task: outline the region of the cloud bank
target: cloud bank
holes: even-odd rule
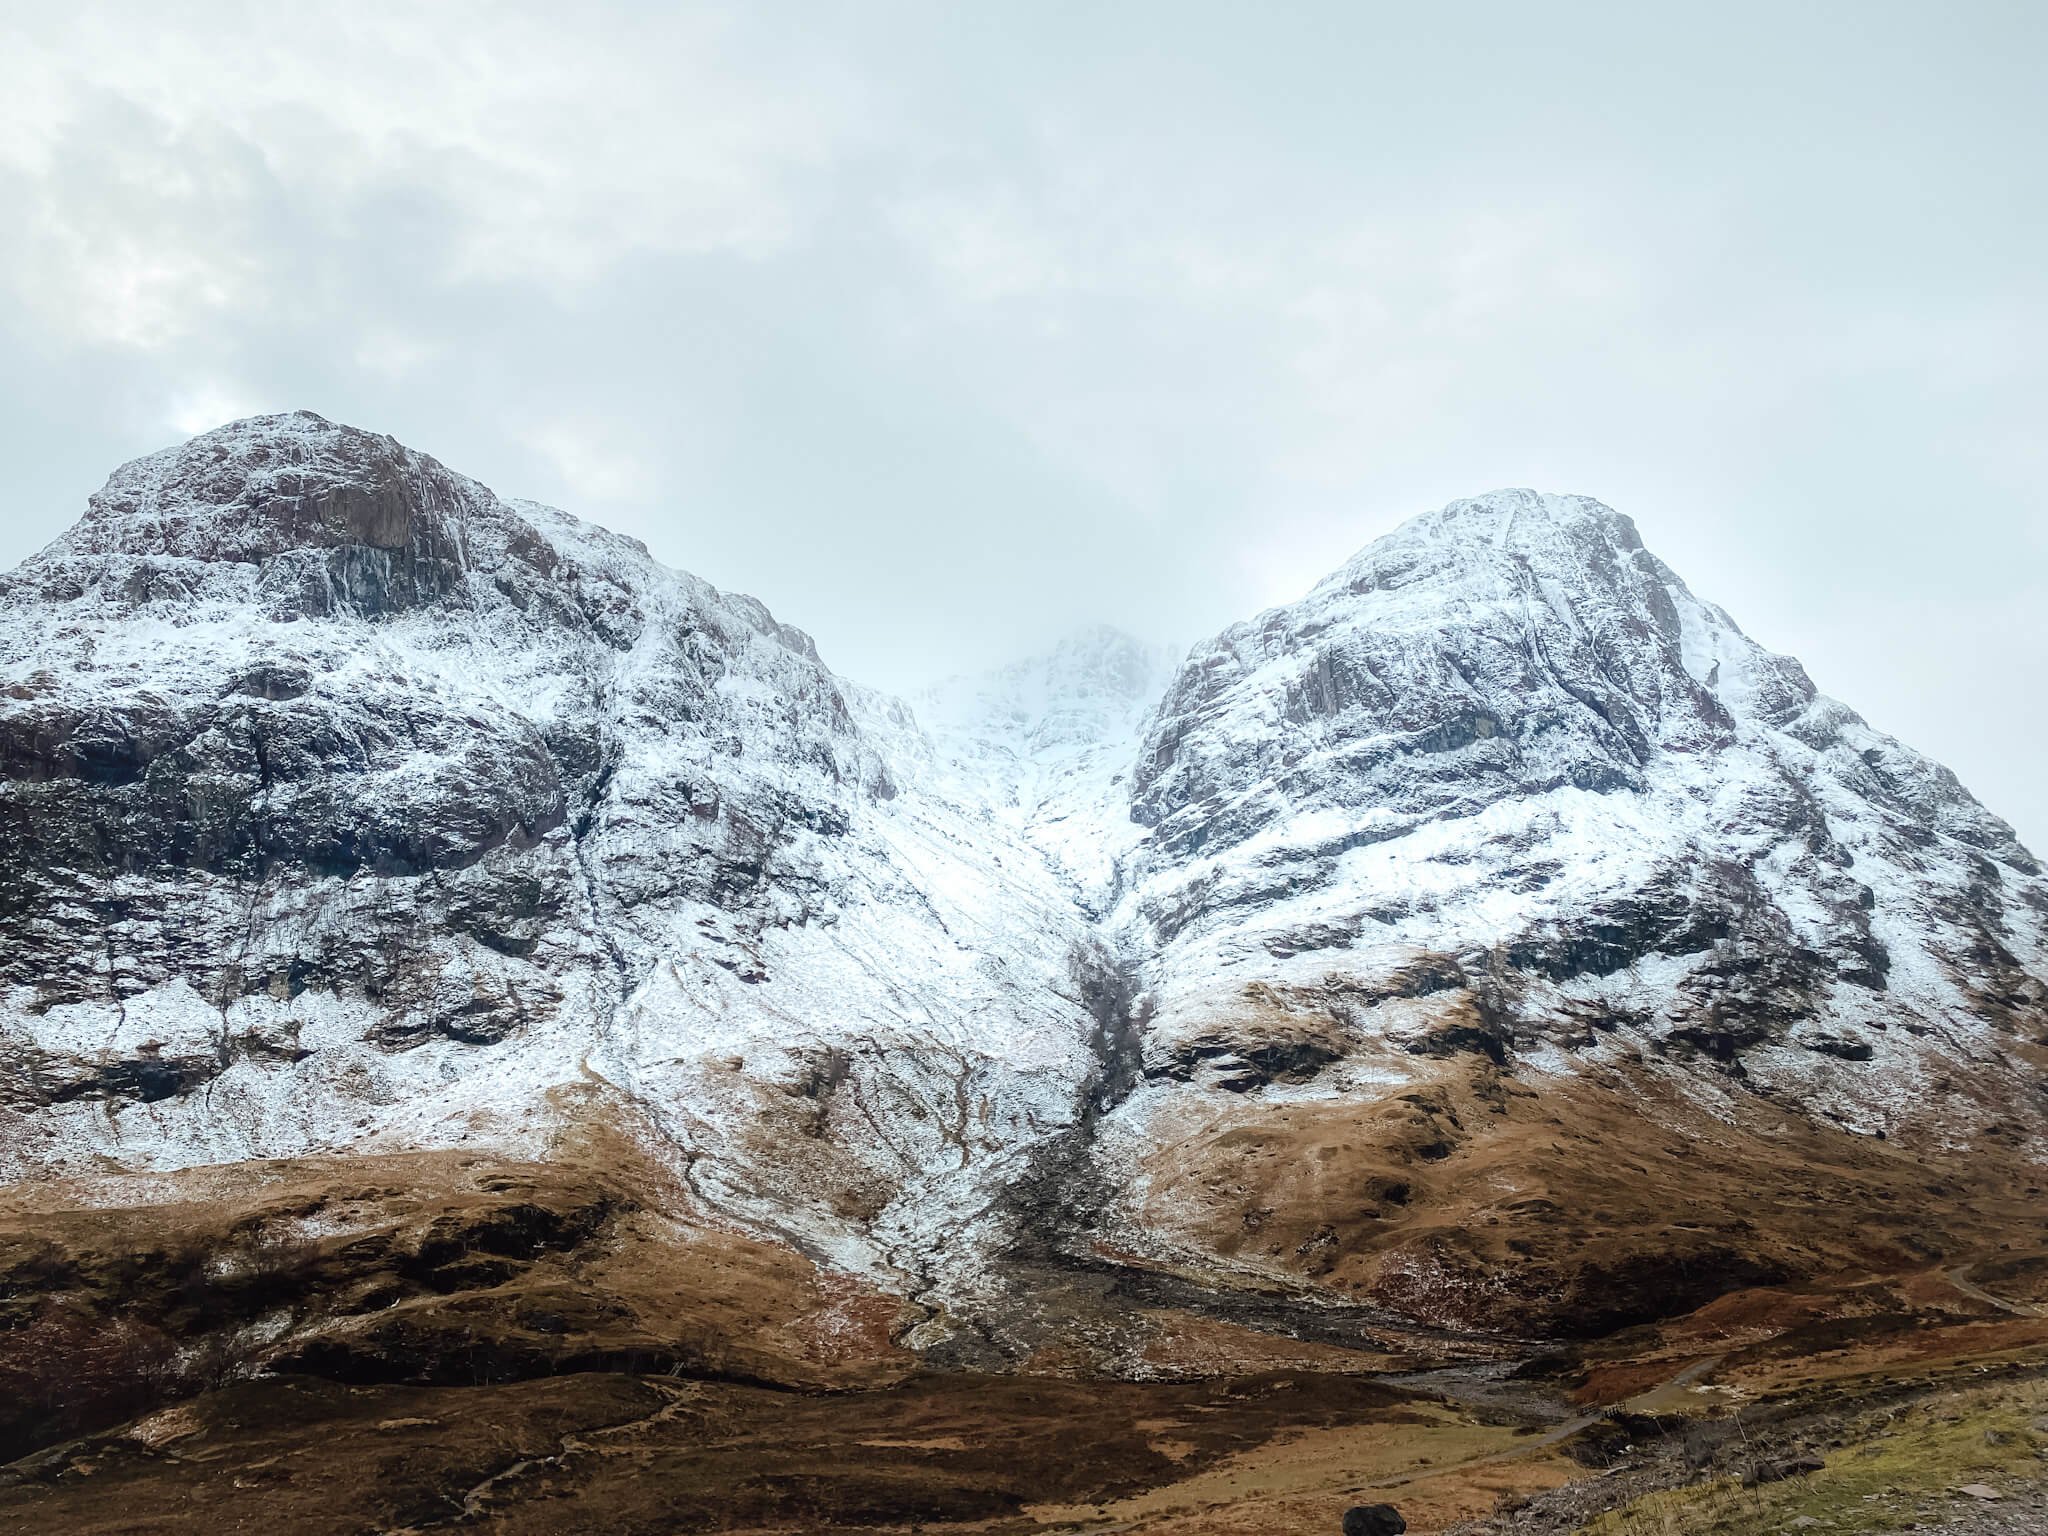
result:
[[[1,563],[12,564],[68,524],[113,464],[239,414],[300,406],[397,435],[508,492],[548,500],[643,537],[663,559],[759,597],[814,632],[838,669],[892,688],[1001,659],[1097,618],[1184,640],[1285,599],[1411,512],[1504,484],[1591,493],[1635,515],[1651,545],[1765,643],[1803,656],[1820,685],[1952,766],[2038,848],[2048,844],[2047,732],[2029,706],[2048,667],[2048,277],[2042,276],[2048,112],[2034,78],[2048,15],[2032,5],[1743,7],[1677,17],[1634,6],[926,5],[823,6],[11,6],[0,21]]]

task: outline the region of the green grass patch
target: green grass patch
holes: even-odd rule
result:
[[[1824,1469],[1806,1476],[1744,1489],[1736,1476],[1648,1495],[1583,1527],[1584,1536],[1749,1536],[1797,1529],[1818,1536],[1887,1532],[1925,1521],[1930,1513],[1972,1502],[1953,1494],[1958,1485],[1982,1483],[2001,1490],[2013,1506],[2038,1498],[2048,1464],[2039,1453],[2048,1443],[2048,1412],[2048,1383],[2035,1381],[1953,1391],[1894,1414],[1875,1414],[1850,1423],[1846,1445],[1828,1454]],[[1813,1527],[1793,1526],[1803,1516],[1822,1523]]]

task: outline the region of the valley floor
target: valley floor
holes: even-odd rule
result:
[[[696,1533],[1034,1536],[1335,1533],[1350,1504],[1392,1502],[1417,1533],[1726,1536],[1755,1532],[2031,1531],[2048,1493],[2048,1242],[1876,1272],[1730,1291],[1698,1310],[1589,1341],[1547,1347],[1375,1329],[1347,1349],[1334,1326],[1308,1338],[1286,1310],[1180,1289],[1108,1292],[1091,1355],[1044,1351],[1008,1374],[935,1371],[900,1346],[915,1310],[776,1246],[682,1214],[688,1203],[597,1147],[547,1165],[450,1154],[254,1165],[0,1196],[0,1533],[401,1533],[454,1530],[647,1536]],[[1139,1363],[1121,1375],[1086,1366],[1111,1355]],[[1120,1330],[1143,1332],[1143,1349],[1102,1343]]]
[[[99,1533],[254,1531],[397,1534],[445,1529],[570,1533],[984,1533],[988,1536],[1076,1536],[1089,1532],[1258,1536],[1338,1530],[1344,1508],[1359,1502],[1394,1502],[1416,1532],[1699,1536],[1771,1531],[2033,1531],[2048,1495],[2048,1352],[2037,1348],[1989,1361],[1950,1361],[1904,1377],[1883,1373],[1746,1403],[1742,1420],[1620,1410],[1550,1428],[1468,1404],[1401,1396],[1365,1378],[1270,1375],[1187,1383],[1088,1383],[1039,1378],[919,1378],[877,1393],[801,1394],[656,1376],[591,1373],[480,1387],[363,1386],[292,1375],[239,1383],[18,1461],[0,1479],[0,1531]],[[1759,1470],[1802,1466],[1777,1480],[1745,1486]]]

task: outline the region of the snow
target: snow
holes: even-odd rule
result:
[[[1878,1130],[1929,1111],[1932,1084],[1962,1061],[1981,1078],[1987,1022],[1966,957],[1995,937],[2019,977],[2048,976],[2047,891],[2024,850],[1943,771],[1825,699],[1645,552],[1630,522],[1590,499],[1502,491],[1426,514],[1362,551],[1307,595],[1182,653],[1098,627],[1039,657],[897,701],[831,675],[804,634],[568,514],[495,494],[383,441],[294,416],[240,424],[120,470],[74,532],[0,582],[0,724],[77,734],[152,719],[234,794],[240,725],[305,744],[309,774],[264,782],[253,808],[335,823],[372,846],[422,837],[444,851],[427,871],[135,870],[49,900],[23,941],[90,982],[53,1007],[24,979],[0,998],[0,1064],[73,1085],[137,1055],[232,1058],[197,1091],[150,1102],[88,1093],[23,1112],[0,1142],[0,1177],[334,1151],[485,1143],[538,1155],[593,1101],[652,1126],[702,1198],[735,1219],[917,1292],[965,1287],[1006,1236],[1001,1196],[1081,1115],[1103,1065],[1081,971],[1120,968],[1141,999],[1148,1068],[1197,1038],[1248,1028],[1247,988],[1268,987],[1284,1012],[1346,988],[1343,1057],[1307,1080],[1255,1089],[1273,1102],[1384,1094],[1420,1070],[1405,1050],[1462,994],[1383,995],[1419,957],[1447,957],[1475,976],[1514,945],[1554,946],[1605,912],[1711,907],[1731,931],[1591,972],[1511,976],[1518,1060],[1530,1072],[1572,1072],[1631,1041],[1706,1101],[1731,1091],[1710,1066],[1656,1055],[1665,1034],[1724,1006],[1728,963],[1766,951],[1815,955],[1801,1013],[1745,1053],[1752,1079],[1842,1125]],[[396,462],[457,573],[438,595],[333,586],[305,546],[251,543],[308,484],[383,487]],[[1208,1067],[1184,1081],[1154,1073],[1091,1127],[1098,1166],[1134,1178],[1139,1151],[1220,1092]],[[1873,945],[1890,957],[1882,991],[1835,978]],[[1570,1007],[1610,1015],[1613,1031],[1590,1045],[1555,1024]],[[286,698],[242,691],[261,667],[304,679]],[[1871,1044],[1865,1064],[1810,1049],[1822,1035]],[[2002,1093],[1953,1106],[1958,1135]],[[466,1008],[494,1021],[495,1038],[462,1038]],[[281,980],[310,955],[320,978],[294,992]]]

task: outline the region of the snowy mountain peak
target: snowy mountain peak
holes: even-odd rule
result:
[[[481,485],[392,440],[298,412],[243,420],[125,465],[111,476],[76,526],[7,579],[14,590],[33,589],[49,600],[87,604],[109,612],[141,608],[192,616],[260,608],[273,617],[348,617],[378,621],[450,603],[476,607],[495,577],[526,590],[553,584],[558,554],[524,517]],[[628,541],[605,535],[610,545],[628,551]]]
[[[83,551],[184,557],[205,560],[258,558],[300,548],[320,549],[348,545],[395,551],[448,538],[448,525],[476,507],[482,489],[390,438],[335,424],[311,412],[301,411],[240,420],[126,464],[111,476],[68,541]]]
[[[977,739],[1028,756],[1122,738],[1161,692],[1173,658],[1170,647],[1147,643],[1111,625],[1095,625],[1070,632],[1046,652],[985,673],[951,677],[912,698],[921,719],[942,734]]]
[[[1832,1124],[1954,1137],[1995,1122],[2040,1132],[2031,1041],[2048,1035],[2048,888],[2030,854],[1945,771],[1817,693],[1796,662],[1765,652],[1644,549],[1631,522],[1591,499],[1497,491],[1405,523],[1305,596],[1177,654],[1104,626],[1075,633],[1040,656],[895,702],[834,677],[801,631],[568,515],[504,498],[399,444],[302,413],[235,424],[119,470],[75,529],[0,583],[0,1106],[33,1131],[0,1139],[0,1168],[22,1177],[111,1157],[163,1165],[364,1145],[548,1144],[567,1115],[625,1116],[721,1212],[915,1292],[962,1297],[1026,1226],[1078,1221],[1069,1193],[1121,1250],[1187,1258],[1166,1233],[1231,1182],[1146,1183],[1193,1125],[1269,1125],[1424,1090],[1463,1069],[1557,1085],[1646,1070],[1706,1103],[1743,1091]]]
[[[1457,501],[1406,521],[1358,553],[1316,587],[1315,592],[1391,590],[1424,578],[1526,567],[1555,575],[1573,575],[1612,585],[1625,571],[1683,592],[1683,583],[1645,550],[1633,520],[1591,497],[1511,489]]]

